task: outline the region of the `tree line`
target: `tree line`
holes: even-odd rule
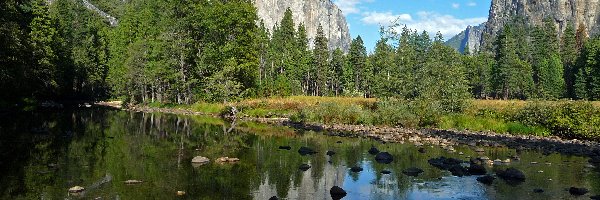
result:
[[[600,100],[600,38],[587,39],[585,27],[569,24],[560,39],[553,22],[546,20],[543,26],[530,27],[521,20],[515,20],[504,27],[497,37],[487,39],[495,42],[482,46],[482,52],[461,54],[443,44],[444,40],[439,32],[433,39],[428,32],[419,32],[397,25],[381,30],[381,37],[372,53],[368,53],[360,36],[352,40],[349,51],[328,48],[328,40],[320,24],[315,38],[308,39],[305,25],[295,23],[289,8],[276,26],[267,28],[259,19],[251,0],[205,0],[197,1],[175,0],[134,0],[127,2],[91,1],[120,20],[118,26],[112,27],[98,14],[85,8],[80,0],[56,0],[51,4],[44,0],[7,0],[0,3],[1,40],[0,53],[0,96],[6,101],[17,101],[24,98],[43,99],[87,99],[91,100],[118,98],[134,104],[155,102],[181,104],[188,104],[198,101],[216,102],[233,101],[244,98],[297,95],[330,96],[392,97],[410,100],[437,99],[446,111],[460,110],[467,98],[524,99],[558,99],[562,98]]]

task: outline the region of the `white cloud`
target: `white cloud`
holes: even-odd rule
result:
[[[412,21],[412,16],[408,14],[394,14],[391,12],[364,12],[366,13],[362,13],[363,17],[361,20],[363,23],[373,25],[389,26],[391,25],[398,20],[399,21],[407,22]]]
[[[452,7],[455,9],[458,9],[460,6],[460,4],[456,3],[452,3]]]
[[[473,7],[477,5],[475,2],[471,2],[467,3],[467,6]]]
[[[376,24],[380,25],[389,26],[395,22],[403,26],[406,25],[407,27],[420,32],[425,31],[433,35],[440,31],[446,40],[464,30],[468,26],[478,25],[486,21],[486,17],[469,18],[459,19],[451,15],[445,15],[434,12],[418,12],[415,18],[408,14],[394,14],[390,12],[382,13],[371,12],[364,14],[361,20],[363,23],[372,25]]]
[[[335,0],[334,2],[342,11],[345,15],[352,14],[356,14],[360,13],[359,3],[360,4],[366,2],[372,2],[375,0]]]

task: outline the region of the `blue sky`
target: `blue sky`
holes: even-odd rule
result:
[[[424,30],[429,32],[433,35],[440,30],[446,40],[459,33],[469,25],[477,25],[487,20],[491,0],[333,0],[346,16],[348,22],[351,35],[354,38],[360,35],[363,39],[368,50],[371,51],[379,37],[379,26],[388,26],[398,19],[398,22],[407,26],[420,32]]]

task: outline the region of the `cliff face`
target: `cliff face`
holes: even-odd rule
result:
[[[525,21],[531,25],[543,25],[543,19],[550,17],[555,23],[560,36],[570,22],[574,23],[576,28],[582,23],[588,32],[588,35],[597,35],[600,31],[600,4],[599,0],[492,0],[488,21],[486,25],[485,33],[495,36],[502,28],[506,23],[511,21],[516,16],[523,17]]]
[[[478,51],[480,46],[481,41],[483,32],[485,28],[485,24],[481,24],[477,26],[468,26],[466,30],[448,40],[445,45],[452,47],[462,53],[468,48],[470,53],[472,54]]]
[[[337,6],[329,0],[254,0],[258,16],[262,20],[266,27],[270,30],[283,18],[284,13],[288,7],[292,10],[294,23],[298,26],[301,22],[306,26],[309,43],[312,49],[314,39],[316,35],[319,24],[323,27],[324,33],[329,40],[329,49],[341,48],[344,52],[348,52],[351,40],[347,23],[345,17]]]

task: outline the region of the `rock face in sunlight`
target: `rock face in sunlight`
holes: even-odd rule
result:
[[[555,0],[551,1],[545,0],[493,0],[490,8],[489,17],[484,33],[494,36],[501,30],[504,25],[509,22],[515,17],[523,17],[526,23],[530,25],[542,25],[544,19],[550,17],[555,23],[559,33],[561,35],[569,23],[573,22],[576,28],[582,23],[590,35],[595,35],[600,33],[600,28],[598,24],[600,21],[600,0]]]
[[[253,0],[257,9],[258,16],[263,22],[266,28],[272,32],[273,27],[283,18],[285,10],[289,7],[293,13],[293,19],[296,27],[302,22],[306,27],[310,47],[314,46],[313,42],[316,35],[319,24],[323,27],[324,33],[329,40],[329,48],[333,50],[339,48],[346,52],[348,52],[351,39],[347,22],[341,10],[330,0]]]
[[[479,50],[483,32],[485,28],[485,23],[477,26],[468,26],[465,31],[464,31],[448,40],[445,44],[457,50],[463,54],[467,48],[471,55]]]

